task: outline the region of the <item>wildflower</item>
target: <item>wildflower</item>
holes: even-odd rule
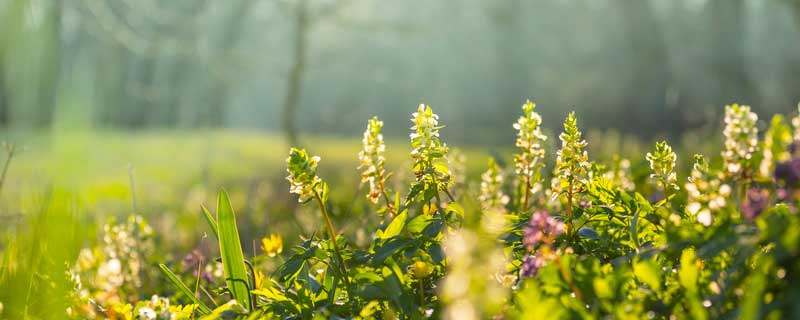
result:
[[[289,174],[286,179],[290,181],[290,193],[294,193],[299,195],[298,202],[304,203],[320,193],[323,183],[317,175],[317,165],[321,158],[317,156],[309,157],[304,149],[291,148],[289,157],[287,159],[287,170]]]
[[[783,162],[789,159],[792,153],[788,152],[793,149],[792,134],[791,128],[784,123],[782,115],[775,115],[772,119],[769,129],[765,132],[762,146],[762,158],[760,163],[758,172],[761,177],[769,177],[774,170],[776,162]]]
[[[482,181],[481,182],[479,200],[482,208],[488,209],[503,208],[509,201],[509,197],[503,192],[502,188],[504,181],[502,170],[492,157],[488,159],[488,168],[481,176]]]
[[[635,189],[635,186],[630,177],[631,176],[630,161],[615,155],[612,160],[612,166],[609,170],[605,172],[603,176],[613,182],[617,186],[627,191],[631,191]]]
[[[198,273],[198,269],[205,259],[201,251],[195,248],[191,253],[187,254],[181,262],[181,269],[185,271],[191,271],[193,277],[199,277],[209,282],[213,282],[213,277],[211,273],[207,271],[203,270]]]
[[[466,181],[466,163],[467,159],[463,152],[459,149],[455,148],[448,153],[446,159],[450,169],[450,174],[453,188],[458,188],[464,185]]]
[[[568,238],[573,234],[572,226],[573,214],[573,198],[576,193],[581,192],[586,181],[590,164],[588,161],[588,154],[584,149],[587,145],[586,141],[581,139],[581,133],[578,129],[574,112],[570,112],[564,123],[564,130],[559,137],[562,143],[562,147],[557,153],[556,171],[554,175],[558,178],[557,183],[554,187],[554,197],[565,193],[567,202],[566,211],[566,226]]]
[[[362,141],[363,149],[359,153],[360,166],[358,168],[363,170],[361,173],[361,183],[369,182],[370,190],[367,197],[372,203],[377,203],[380,197],[385,192],[384,188],[386,179],[384,151],[385,153],[385,144],[381,131],[383,124],[376,116],[368,121],[367,128],[364,133]]]
[[[666,193],[670,190],[678,190],[676,174],[675,174],[674,169],[677,157],[665,140],[656,144],[655,149],[652,153],[647,153],[646,158],[650,165],[652,173],[650,177],[658,182],[662,187]]]
[[[423,213],[426,215],[433,215],[436,211],[436,207],[433,205],[429,203],[425,203],[423,206]]]
[[[516,282],[518,278],[516,275],[507,273],[495,273],[495,279],[502,287],[507,288],[512,288]]]
[[[785,191],[791,189],[796,189],[800,184],[800,158],[793,158],[791,160],[777,164],[775,169],[774,176],[775,181],[779,188]]]
[[[255,289],[258,289],[263,288],[266,283],[267,278],[264,273],[259,270],[256,270],[253,275],[255,283],[254,284]]]
[[[562,143],[561,149],[557,152],[556,175],[559,179],[559,184],[561,189],[568,188],[565,192],[575,193],[584,181],[590,165],[588,161],[588,154],[584,149],[587,145],[586,141],[581,139],[581,133],[577,126],[577,121],[573,112],[571,112],[566,119],[564,123],[564,130],[559,137]]]
[[[757,151],[758,143],[758,131],[756,124],[758,117],[755,113],[751,112],[749,106],[734,104],[725,107],[725,116],[724,121],[726,125],[723,132],[725,139],[725,149],[722,153],[725,168],[730,175],[742,174],[744,170],[748,167],[753,154]]]
[[[415,124],[411,128],[412,132],[410,135],[412,147],[411,156],[414,162],[413,169],[416,179],[416,183],[411,187],[418,190],[433,189],[437,191],[447,189],[451,180],[451,173],[445,164],[445,157],[449,149],[439,140],[439,129],[443,127],[438,125],[438,115],[434,114],[429,106],[420,103],[417,112],[413,113],[411,121]]]
[[[282,237],[278,234],[270,234],[270,236],[262,238],[262,250],[266,253],[268,257],[274,257],[282,253],[283,248]]]
[[[555,238],[564,232],[564,224],[548,214],[546,210],[543,210],[533,213],[528,225],[523,228],[523,243],[528,250],[532,250],[541,242],[548,244]]]
[[[317,175],[317,166],[320,159],[318,156],[309,157],[306,151],[301,149],[291,148],[289,157],[287,159],[287,170],[290,175],[286,178],[291,182],[290,192],[300,194],[299,202],[304,203],[312,198],[316,198],[318,206],[327,227],[329,239],[333,246],[338,265],[343,275],[342,279],[347,287],[349,287],[349,281],[348,272],[339,248],[336,236],[337,234],[329,216],[325,203],[327,199],[327,186]],[[280,244],[282,251],[282,241]]]
[[[146,320],[155,320],[157,316],[156,312],[151,308],[148,307],[144,307],[139,309],[139,314],[137,319]]]
[[[697,154],[694,156],[695,162],[685,187],[687,194],[687,200],[686,211],[700,223],[705,226],[709,226],[713,223],[712,211],[716,211],[722,208],[726,205],[726,200],[731,194],[731,187],[723,182],[710,172],[708,164],[702,155]]]
[[[768,190],[753,187],[749,189],[745,200],[742,205],[741,210],[743,214],[745,219],[749,220],[753,220],[761,214],[769,205],[770,195]]]
[[[528,254],[523,258],[521,267],[520,272],[520,277],[533,277],[537,274],[539,269],[545,265],[545,260],[542,254],[538,253],[534,255]]]
[[[520,153],[514,155],[514,159],[517,175],[523,180],[522,184],[525,188],[523,210],[527,209],[527,200],[532,188],[532,184],[539,178],[540,171],[545,154],[543,144],[547,139],[540,127],[542,120],[539,114],[534,112],[536,104],[529,100],[522,106],[523,114],[513,126],[518,131],[517,134],[516,146],[520,149]]]
[[[429,277],[433,272],[433,265],[425,261],[416,261],[408,268],[409,275],[416,279],[424,279]]]

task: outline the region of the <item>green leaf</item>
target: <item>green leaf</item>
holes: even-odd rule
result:
[[[657,292],[660,291],[662,282],[661,280],[662,276],[661,270],[655,262],[651,260],[645,260],[643,261],[634,261],[633,266],[634,274],[638,280],[648,285],[652,289]]]
[[[373,264],[377,266],[383,263],[385,259],[389,257],[399,250],[403,248],[409,244],[408,240],[396,237],[390,239],[381,247],[375,250],[375,253],[372,258]]]
[[[228,288],[233,298],[246,306],[251,306],[247,270],[244,260],[237,228],[235,215],[226,192],[222,191],[219,195],[217,213],[217,222],[218,226],[220,251],[222,259],[224,274]]]
[[[405,211],[398,215],[397,215],[381,234],[380,233],[379,239],[387,239],[399,235],[403,229],[406,223],[407,217],[408,216],[407,211]]]
[[[205,218],[211,228],[214,235],[218,240],[219,237],[218,228],[217,223],[214,217],[204,205],[200,205]]]
[[[696,254],[694,248],[687,248],[682,252],[680,260],[681,266],[678,274],[681,285],[690,293],[696,293],[698,289],[699,268],[696,263]]]
[[[437,162],[433,164],[433,168],[438,172],[446,174],[450,172],[450,171],[446,164],[441,162]]]
[[[164,275],[172,282],[174,286],[191,300],[195,304],[199,307],[201,314],[207,314],[211,312],[211,310],[205,303],[198,299],[192,291],[164,264],[159,264],[159,267]]]
[[[408,232],[417,233],[422,232],[431,222],[432,219],[430,215],[420,214],[409,221],[407,225]]]
[[[446,208],[449,211],[451,211],[456,213],[462,217],[464,217],[464,208],[460,205],[458,203],[452,202],[448,204]]]
[[[635,248],[638,250],[639,246],[640,246],[638,238],[638,222],[641,210],[636,210],[632,218],[630,226],[630,234],[631,240],[634,244]]]
[[[578,232],[578,234],[582,237],[590,239],[595,240],[599,239],[599,234],[593,229],[589,227],[582,227]]]

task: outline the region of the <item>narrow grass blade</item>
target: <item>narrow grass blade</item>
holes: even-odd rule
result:
[[[174,284],[174,286],[191,299],[193,303],[197,304],[201,314],[208,314],[212,311],[205,303],[198,299],[190,289],[164,264],[159,264],[159,267],[164,275]]]
[[[212,230],[216,238],[219,239],[218,225],[217,224],[216,220],[207,208],[203,205],[201,205],[201,207],[203,214],[205,218]]]
[[[240,302],[243,305],[252,309],[252,305],[250,299],[249,285],[246,267],[237,228],[235,215],[231,206],[227,193],[223,191],[219,194],[217,213],[218,239],[219,237],[220,251],[227,285],[233,298]]]

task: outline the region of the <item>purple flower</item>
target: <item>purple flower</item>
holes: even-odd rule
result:
[[[195,248],[191,253],[187,254],[181,262],[181,268],[184,272],[191,271],[193,277],[198,277],[198,266],[204,262],[205,258],[201,251]],[[201,270],[199,276],[208,282],[213,282],[213,276],[208,272]]]
[[[533,255],[527,254],[523,259],[520,271],[520,277],[533,277],[537,274],[539,269],[544,265],[545,259],[539,254]]]
[[[523,230],[523,243],[528,250],[532,250],[542,241],[550,242],[554,238],[564,232],[564,224],[548,214],[546,210],[542,210],[537,212],[533,213],[528,225]]]
[[[797,154],[798,148],[798,141],[795,141],[790,144],[788,149],[791,156],[793,157]]]
[[[769,204],[770,200],[770,195],[768,191],[764,189],[752,188],[748,190],[746,198],[742,206],[741,210],[744,216],[748,220],[753,220],[765,210]]]
[[[795,158],[788,161],[780,163],[776,166],[774,174],[776,182],[780,186],[790,188],[796,188],[800,182],[800,158]]]

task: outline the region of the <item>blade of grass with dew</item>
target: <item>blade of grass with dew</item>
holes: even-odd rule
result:
[[[218,239],[219,237],[220,250],[225,278],[232,297],[245,306],[252,308],[249,290],[247,271],[242,250],[234,213],[227,194],[225,191],[221,191],[219,195],[217,213]]]
[[[197,304],[199,309],[202,314],[208,314],[212,311],[205,303],[198,299],[190,289],[164,264],[159,264],[159,267],[164,275],[174,284],[174,286],[191,299],[193,303]]]
[[[216,220],[207,208],[203,205],[201,205],[201,208],[204,216],[216,238],[219,239],[218,225],[217,224]]]

